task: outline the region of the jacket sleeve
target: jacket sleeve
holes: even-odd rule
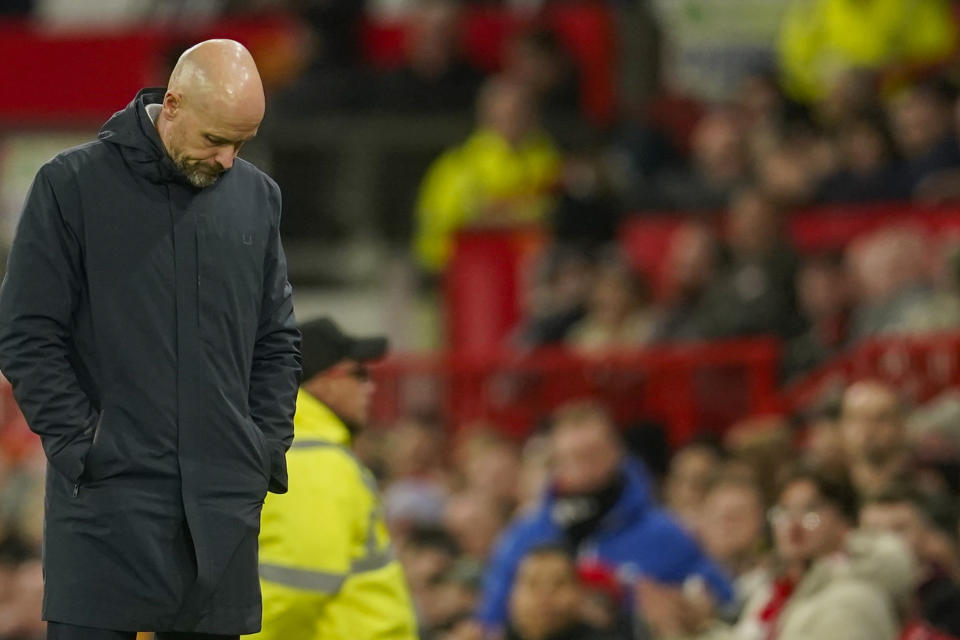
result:
[[[519,561],[526,547],[519,524],[515,524],[500,537],[483,579],[482,596],[478,612],[478,617],[482,625],[491,631],[500,629],[506,625],[508,616],[508,603],[513,582]]]
[[[82,387],[74,367],[75,355],[71,347],[71,322],[83,289],[84,276],[81,238],[67,221],[51,182],[48,164],[38,174],[29,192],[12,247],[6,276],[0,289],[0,367],[12,385],[16,399],[31,429],[39,435],[47,458],[54,468],[75,483],[81,475],[99,413]]]
[[[888,601],[876,585],[857,581],[828,588],[819,597],[817,602],[797,603],[795,616],[799,617],[800,609],[804,607],[804,624],[791,625],[791,608],[784,613],[786,618],[778,640],[805,640],[812,638],[855,640],[896,640],[898,623]]]
[[[279,188],[271,182],[271,201],[276,213],[265,259],[263,294],[258,331],[254,348],[249,390],[249,404],[251,417],[264,434],[269,450],[271,465],[269,492],[284,493],[287,489],[287,477],[285,455],[293,440],[293,418],[301,368],[300,347],[300,333],[297,328],[293,310],[292,289],[287,278],[286,261],[279,234],[279,214],[281,205]]]

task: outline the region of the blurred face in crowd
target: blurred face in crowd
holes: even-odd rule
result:
[[[375,390],[375,384],[371,381],[367,367],[362,363],[348,359],[315,376],[304,385],[308,392],[325,404],[338,416],[354,428],[362,428],[368,424],[372,397]]]
[[[576,619],[581,591],[572,560],[560,552],[545,552],[528,555],[522,562],[515,579],[509,602],[510,618],[512,624],[524,640],[541,640],[574,624]]]
[[[474,491],[459,494],[449,499],[444,518],[445,527],[456,539],[463,551],[478,560],[485,561],[506,521],[504,511],[496,500],[489,496]]]
[[[808,429],[807,453],[810,463],[822,469],[845,469],[846,460],[843,436],[837,420],[822,415],[809,424]]]
[[[552,479],[559,490],[570,493],[584,493],[599,490],[609,485],[615,476],[622,458],[622,453],[613,433],[613,427],[600,417],[589,417],[575,422],[557,423],[551,435],[551,463]]]
[[[727,482],[718,485],[708,492],[703,504],[703,525],[700,530],[702,541],[709,555],[724,564],[731,565],[758,551],[763,534],[764,518],[764,505],[759,489],[746,483]]]
[[[519,467],[519,457],[515,448],[508,443],[500,441],[492,441],[474,449],[466,456],[464,472],[466,484],[468,488],[505,504],[513,504],[517,499]]]
[[[802,478],[787,485],[781,494],[777,504],[769,513],[777,551],[780,557],[788,563],[800,563],[812,561],[841,549],[849,526],[838,509],[823,499],[814,483]]]
[[[848,290],[844,270],[841,266],[822,261],[804,263],[797,275],[797,293],[799,304],[804,316],[813,321],[829,319],[843,311],[847,304],[848,298]]]
[[[538,95],[545,95],[562,81],[566,72],[565,63],[560,49],[549,35],[534,33],[523,35],[512,42],[506,53],[506,68],[511,75],[522,83],[533,88]]]
[[[858,175],[870,175],[880,170],[890,161],[891,151],[886,137],[878,124],[861,119],[852,123],[841,132],[839,143],[844,163],[851,172]]]
[[[644,301],[641,299],[639,282],[627,268],[621,265],[612,265],[599,268],[595,279],[589,307],[590,316],[602,325],[616,326],[621,322],[636,308]]]
[[[670,286],[674,293],[681,295],[692,293],[702,290],[710,281],[714,268],[716,249],[715,236],[706,225],[687,224],[676,231],[672,237],[668,257],[668,275]]]
[[[534,115],[533,100],[529,89],[516,82],[501,77],[488,80],[481,90],[479,105],[479,118],[481,125],[498,133],[511,144],[516,145],[528,134],[534,125]]]
[[[676,454],[671,461],[665,487],[667,505],[678,514],[693,510],[699,510],[711,477],[716,473],[719,463],[718,455],[709,447],[693,445],[683,449]]]
[[[917,559],[923,560],[926,554],[925,543],[927,529],[923,516],[915,505],[908,501],[886,503],[876,502],[865,505],[860,511],[860,526],[866,529],[889,532],[900,536],[911,549]]]
[[[715,111],[704,116],[698,123],[693,133],[692,144],[692,152],[697,165],[706,176],[714,182],[727,183],[740,179],[746,171],[746,157],[743,139],[743,128],[739,120],[732,111]]]
[[[879,382],[867,381],[853,384],[844,395],[840,425],[844,442],[844,447],[849,460],[854,461],[861,460],[874,464],[882,464],[903,451],[905,437],[903,420],[897,396],[891,388]]]
[[[407,420],[396,425],[388,434],[389,443],[386,452],[388,470],[391,477],[398,479],[414,476],[428,472],[437,467],[437,459],[441,445],[438,434],[430,427],[413,420]]]
[[[948,135],[951,118],[947,107],[931,89],[915,88],[898,97],[891,106],[891,122],[895,139],[906,157],[916,156],[925,153],[931,149]]]
[[[445,73],[456,59],[460,21],[460,12],[456,3],[444,0],[432,0],[420,3],[415,7],[411,23],[409,59],[412,68],[422,75],[429,77]]]
[[[732,199],[728,220],[728,237],[731,247],[738,253],[748,255],[764,255],[776,246],[780,234],[779,215],[770,201],[756,190],[743,190]]]

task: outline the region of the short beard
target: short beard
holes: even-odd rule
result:
[[[177,168],[184,176],[192,186],[199,188],[205,188],[211,186],[216,183],[223,172],[223,170],[213,174],[207,171],[203,170],[201,166],[193,163],[185,157],[181,155],[174,158],[174,163]]]

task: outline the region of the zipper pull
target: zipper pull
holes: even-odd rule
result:
[[[77,482],[74,486],[73,490],[73,494],[72,494],[74,498],[78,497],[78,494],[80,486]]]

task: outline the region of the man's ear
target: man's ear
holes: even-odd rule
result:
[[[182,105],[182,97],[176,93],[168,91],[165,95],[162,105],[162,112],[169,118],[174,118],[179,111]]]

